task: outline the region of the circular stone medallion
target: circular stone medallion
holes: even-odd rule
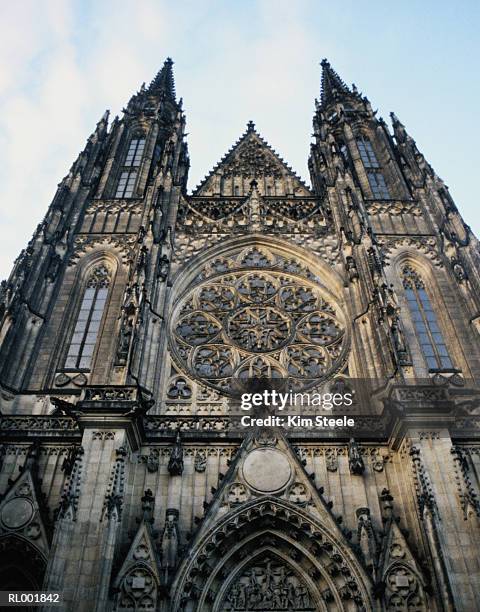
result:
[[[266,493],[272,493],[283,489],[288,483],[290,479],[292,470],[291,466],[286,456],[278,450],[270,448],[258,448],[250,452],[245,459],[243,466],[243,475],[248,485],[255,490]]]
[[[2,523],[9,529],[18,529],[26,525],[32,518],[34,513],[34,509],[32,504],[28,499],[22,498],[15,498],[8,501],[5,505],[2,511],[1,518]]]

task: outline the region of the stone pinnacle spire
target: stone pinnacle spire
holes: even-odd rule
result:
[[[171,58],[167,58],[162,67],[150,84],[147,90],[147,93],[152,94],[159,94],[163,93],[166,97],[175,102],[175,88],[172,65],[173,67],[173,62]]]
[[[336,94],[351,94],[350,90],[334,69],[331,66],[327,59],[323,59],[321,63],[322,69],[321,94],[321,102],[323,106],[334,100]]]

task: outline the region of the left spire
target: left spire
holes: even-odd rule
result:
[[[167,58],[164,63],[163,66],[147,88],[146,93],[155,95],[162,94],[174,102],[176,101],[175,94],[175,86],[172,65],[173,67],[173,62],[171,58]]]

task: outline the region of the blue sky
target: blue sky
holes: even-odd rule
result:
[[[24,0],[18,3],[4,3],[0,28],[0,279],[8,276],[12,263],[44,215],[57,186],[106,108],[117,114],[143,81],[150,81],[167,56],[173,57],[177,92],[184,100],[192,165],[188,187],[192,189],[242,133],[249,118],[254,120],[259,131],[307,182],[307,161],[315,96],[319,95],[321,59],[326,56],[347,83],[355,83],[384,118],[394,109],[439,175],[446,181],[464,217],[478,235],[480,231],[480,219],[477,209],[477,188],[479,127],[477,113],[480,90],[478,77],[480,2],[466,1],[456,3],[441,1],[366,2],[309,0],[167,1],[159,0],[112,1]]]

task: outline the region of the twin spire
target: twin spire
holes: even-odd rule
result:
[[[321,91],[321,103],[324,106],[335,99],[336,95],[341,94],[351,95],[353,93],[326,59],[323,59],[321,63],[322,68]],[[173,72],[173,63],[172,59],[168,57],[165,61],[162,67],[150,84],[146,91],[151,94],[162,94],[172,101],[176,102],[175,86]]]

